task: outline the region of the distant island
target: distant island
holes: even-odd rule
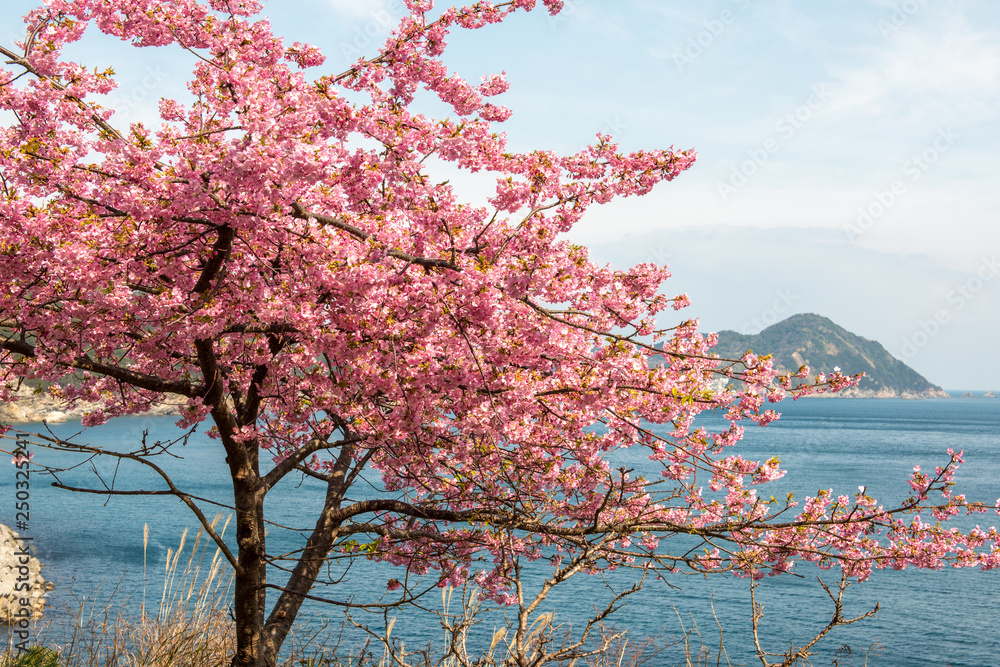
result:
[[[835,394],[845,397],[880,398],[948,398],[949,394],[891,355],[880,343],[853,334],[825,317],[814,314],[797,314],[766,328],[758,334],[748,335],[729,330],[718,332],[719,342],[712,352],[724,358],[739,359],[749,350],[759,355],[771,354],[778,372],[795,372],[803,365],[808,365],[812,374],[831,373],[838,366],[846,374],[866,373],[858,387]],[[16,391],[17,401],[0,405],[0,423],[57,422],[79,419],[83,412],[97,408],[97,404],[81,403],[69,410],[61,401],[42,392],[37,382],[27,381]],[[151,414],[177,414],[180,401],[176,398],[155,407]],[[987,392],[986,398],[996,397],[993,392]]]
[[[833,372],[834,367],[839,367],[845,375],[866,372],[858,387],[838,393],[839,396],[870,398],[948,398],[948,394],[891,354],[878,342],[861,337],[846,330],[825,317],[814,314],[797,314],[772,325],[755,335],[746,335],[730,330],[719,331],[719,343],[712,351],[724,358],[739,358],[749,350],[759,355],[772,354],[775,368],[783,372],[795,372],[803,365],[808,365],[812,374]]]

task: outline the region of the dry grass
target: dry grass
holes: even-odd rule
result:
[[[408,650],[403,641],[391,637],[397,619],[385,615],[385,627],[380,631],[348,617],[352,624],[368,635],[368,641],[364,646],[338,661],[326,664],[342,667],[515,667],[519,665],[547,665],[563,667],[735,667],[722,644],[723,636],[721,624],[715,619],[718,630],[718,647],[711,647],[692,618],[687,627],[678,612],[680,633],[671,637],[665,634],[633,642],[627,633],[601,623],[585,644],[576,644],[569,626],[559,624],[553,612],[538,613],[525,629],[524,648],[519,648],[514,640],[514,620],[493,630],[491,645],[470,652],[466,644],[473,626],[485,621],[477,589],[468,586],[465,590],[448,588],[442,590],[442,611],[436,613],[445,637],[440,643]],[[461,591],[461,595],[452,600],[452,594]]]
[[[226,667],[231,661],[235,644],[234,629],[227,612],[233,580],[232,572],[218,548],[206,563],[211,544],[200,529],[185,559],[186,530],[177,549],[168,549],[161,597],[156,615],[146,614],[145,596],[138,620],[128,616],[125,604],[115,603],[117,587],[104,607],[98,608],[85,598],[77,600],[79,607],[63,633],[60,644],[48,644],[46,638],[55,628],[42,625],[37,632],[38,644],[47,646],[46,660],[57,655],[59,667]],[[14,647],[8,645],[3,655],[2,665],[35,665],[23,655],[16,659]],[[148,538],[148,527],[144,532],[144,561]],[[224,534],[229,522],[228,518],[220,531]],[[221,515],[214,518],[213,527],[221,520]],[[49,663],[39,662],[39,666],[49,667]]]
[[[0,667],[229,667],[235,648],[235,628],[230,612],[233,572],[221,552],[203,530],[199,530],[188,550],[187,530],[183,533],[177,549],[168,549],[163,575],[163,584],[155,614],[147,613],[146,573],[146,552],[149,536],[148,526],[144,526],[143,544],[144,550],[143,597],[138,618],[128,613],[128,600],[123,601],[116,586],[103,604],[95,604],[94,600],[104,598],[97,589],[89,598],[76,598],[75,612],[66,620],[43,621],[31,631],[35,650],[18,656],[11,642],[0,649]],[[341,661],[334,657],[343,637],[332,634],[324,627],[289,637],[290,654],[281,667],[344,667],[354,663]],[[212,527],[224,537],[230,518],[217,528],[222,519],[220,514],[213,519]]]
[[[0,653],[0,667],[229,667],[235,648],[235,629],[229,611],[234,574],[219,549],[214,546],[203,530],[199,530],[186,553],[187,531],[182,534],[178,548],[167,551],[162,590],[155,616],[146,612],[146,554],[149,532],[144,526],[143,600],[138,618],[129,615],[116,586],[106,604],[95,606],[96,590],[90,600],[77,598],[77,610],[59,629],[42,624],[31,634],[40,648],[18,656],[10,642]],[[495,634],[488,653],[473,659],[465,652],[464,641],[468,627],[475,623],[479,606],[463,595],[461,611],[454,615],[447,612],[450,593],[444,600],[442,619],[448,619],[446,642],[459,640],[462,646],[452,646],[447,655],[433,656],[429,650],[413,652],[391,650],[384,640],[343,648],[344,628],[330,633],[326,627],[290,638],[291,650],[281,667],[445,667],[451,665],[514,665],[503,629]],[[630,642],[627,635],[616,635],[603,653],[569,663],[578,667],[633,667],[662,664],[690,667],[726,666],[728,662],[723,652],[709,651],[696,627],[687,631],[681,623],[682,639],[669,642],[656,641]],[[544,613],[532,624],[529,645],[558,629],[553,618]],[[668,648],[672,654],[683,653],[679,660],[667,658]],[[455,633],[454,619],[460,619],[461,631]],[[224,535],[229,523],[228,518],[218,532]],[[48,635],[61,637],[58,642],[47,641]],[[213,519],[213,529],[221,520],[221,514]],[[373,644],[383,649],[373,653]]]
[[[223,667],[230,662],[235,646],[234,628],[226,612],[234,576],[218,547],[207,565],[205,560],[209,539],[199,530],[184,567],[180,569],[187,531],[183,533],[177,551],[168,548],[163,591],[157,615],[153,617],[146,616],[144,603],[140,620],[131,629],[129,638],[132,648],[125,663],[129,667],[171,667],[175,665],[195,665],[207,667]],[[229,523],[228,518],[219,534],[224,535]],[[144,555],[149,533],[144,531]],[[220,519],[218,515],[213,522],[213,530]]]

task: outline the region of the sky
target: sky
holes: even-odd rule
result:
[[[1000,390],[1000,165],[1000,5],[993,0],[571,0],[555,18],[538,10],[481,30],[453,32],[444,62],[471,81],[504,70],[512,89],[498,100],[515,112],[502,127],[513,150],[579,151],[600,133],[611,134],[623,149],[694,148],[700,156],[693,168],[648,195],[593,209],[568,236],[590,248],[592,260],[622,268],[648,260],[668,264],[673,272],[666,291],[690,295],[686,317],[699,317],[703,331],[731,329],[750,334],[797,312],[819,313],[857,334],[877,341],[934,383],[952,390]],[[372,56],[404,12],[402,0],[269,0],[264,9],[279,35],[320,46],[328,60],[315,74],[343,71],[360,56]],[[155,122],[155,101],[162,96],[183,99],[191,62],[173,49],[141,49],[89,38],[68,53],[72,58],[119,72],[118,119]],[[32,0],[5,0],[0,11],[0,37],[10,46],[21,31],[19,17],[37,4]],[[475,202],[489,191],[484,181],[456,175],[456,184]],[[431,112],[443,112],[428,99],[417,99]]]

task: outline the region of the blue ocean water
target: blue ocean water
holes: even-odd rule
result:
[[[782,419],[765,428],[748,426],[745,440],[732,451],[748,458],[780,457],[787,476],[761,490],[779,497],[792,490],[799,499],[826,487],[851,496],[860,484],[886,505],[910,495],[906,481],[915,463],[928,470],[947,461],[946,449],[965,450],[965,463],[957,477],[957,490],[972,499],[993,502],[1000,496],[1000,400],[923,400],[808,399],[780,404]],[[52,488],[43,476],[32,477],[30,534],[54,591],[49,595],[54,616],[76,606],[78,596],[100,599],[114,591],[116,603],[137,611],[143,595],[143,523],[150,527],[145,573],[147,606],[159,599],[167,548],[176,547],[183,529],[198,527],[189,510],[175,498],[80,494]],[[846,614],[857,615],[880,603],[878,616],[835,630],[817,646],[813,665],[862,664],[864,652],[876,643],[883,648],[868,660],[870,667],[919,665],[982,666],[1000,663],[1000,573],[961,570],[876,572],[868,582],[851,587],[846,596]],[[748,581],[732,577],[679,576],[667,581],[650,581],[611,620],[621,629],[628,628],[634,639],[656,635],[676,638],[695,622],[708,646],[717,647],[721,624],[726,652],[732,664],[753,664]],[[835,584],[836,574],[799,566],[796,575],[764,579],[757,596],[765,608],[760,634],[766,650],[778,650],[806,640],[827,623],[833,606],[815,581],[818,574]],[[226,503],[233,501],[220,444],[198,434],[172,450],[179,458],[163,455],[159,462],[180,487],[194,495]],[[125,489],[163,489],[163,483],[149,471],[38,450],[35,458],[68,468],[59,477],[68,486],[100,487],[95,469],[107,485]],[[633,573],[616,572],[607,577],[579,576],[555,592],[546,603],[562,621],[579,624],[595,606],[604,606],[613,587],[620,590]],[[322,497],[320,485],[307,477],[274,490],[268,501],[269,520],[287,526],[311,528]],[[148,441],[177,437],[172,417],[120,418],[86,433],[89,442],[126,450],[148,430]],[[336,597],[379,598],[389,577],[399,576],[390,566],[362,561],[348,571],[336,588]],[[411,645],[438,639],[443,635],[431,616],[414,612],[398,623],[393,633],[407,636]],[[1,523],[13,524],[13,471],[0,479]],[[344,617],[337,608],[309,602],[302,615],[306,623],[326,618],[336,625]],[[301,538],[275,526],[269,536],[269,549],[283,552],[301,546]],[[1000,517],[991,514],[960,518],[959,527],[1000,525]],[[648,463],[639,452],[622,454],[622,462],[641,470]],[[50,426],[62,438],[81,431],[78,422]],[[657,664],[680,664],[680,657],[667,651]],[[426,603],[440,609],[440,598]],[[364,618],[377,626],[381,617]],[[485,622],[481,635],[492,633]]]

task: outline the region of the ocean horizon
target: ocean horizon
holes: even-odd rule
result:
[[[778,456],[788,475],[759,489],[762,495],[780,497],[791,490],[800,499],[823,488],[851,495],[860,484],[885,505],[909,495],[908,476],[916,463],[928,470],[947,461],[946,449],[965,450],[965,461],[956,478],[956,491],[992,504],[1000,494],[1000,401],[935,399],[844,399],[833,401],[787,401],[777,405],[783,417],[766,428],[748,426],[745,439],[732,451],[750,459]],[[56,586],[49,596],[49,620],[73,613],[83,597],[98,608],[107,600],[135,615],[140,610],[145,585],[146,608],[156,611],[168,549],[175,549],[185,528],[189,546],[198,527],[194,515],[175,498],[92,495],[56,489],[38,474],[32,476],[31,537],[45,577]],[[848,647],[855,657],[875,646],[883,646],[881,655],[871,655],[870,667],[939,664],[955,667],[993,664],[1000,653],[1000,573],[950,569],[939,571],[876,571],[870,581],[852,586],[847,592],[845,613],[854,616],[880,605],[877,617],[836,629],[817,645],[813,665],[829,664]],[[717,618],[723,629],[726,652],[733,664],[755,662],[750,633],[749,581],[734,576],[684,576],[649,582],[609,622],[630,631],[633,642],[651,636],[680,637],[680,621],[696,623],[709,646],[718,640]],[[761,634],[768,650],[783,650],[790,642],[803,643],[829,620],[833,607],[816,582],[816,576],[835,584],[838,573],[799,563],[794,574],[764,578],[757,595],[765,610]],[[223,503],[233,501],[221,447],[199,430],[185,445],[176,447],[177,460],[164,457],[162,463],[186,492]],[[629,573],[615,572],[603,577],[580,575],[555,591],[542,610],[554,611],[559,622],[578,623],[630,579]],[[306,477],[268,496],[269,520],[285,525],[311,526],[320,505],[321,486]],[[87,432],[89,440],[119,448],[138,442],[145,430],[150,440],[177,437],[174,417],[122,417]],[[359,561],[330,595],[377,600],[400,569],[381,563]],[[420,645],[443,635],[428,613],[404,612],[392,633]],[[105,462],[94,462],[105,481],[123,489],[160,489],[163,483],[146,470],[114,469]],[[305,625],[343,622],[341,609],[307,601],[301,618]],[[60,473],[61,482],[69,486],[100,485],[89,464]],[[284,552],[301,546],[299,533],[274,530],[269,537],[269,550]],[[639,449],[615,453],[616,464],[654,471]],[[957,519],[958,528],[1000,524],[993,513]],[[36,449],[35,460],[68,467],[72,456]],[[62,438],[80,432],[79,421],[48,426]],[[494,614],[472,641],[486,643],[500,617]],[[3,480],[4,493],[13,493],[13,474]],[[704,424],[720,428],[722,420],[709,414]],[[143,550],[143,524],[150,529],[149,545]],[[0,523],[13,523],[10,509],[4,511]],[[28,432],[40,424],[17,427]]]

